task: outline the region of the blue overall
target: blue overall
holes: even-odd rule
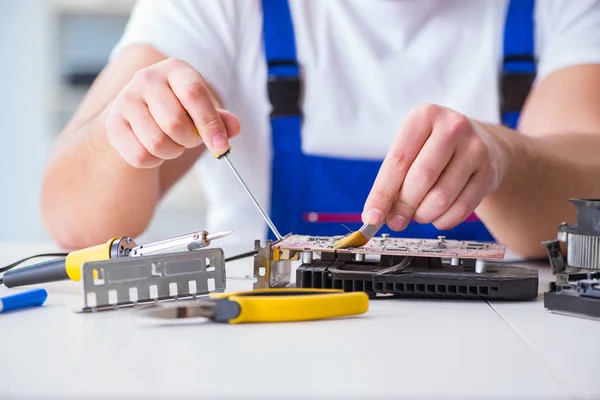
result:
[[[360,217],[365,202],[381,165],[382,161],[351,160],[309,155],[303,153],[301,143],[302,114],[300,103],[302,87],[297,59],[293,24],[287,0],[262,0],[263,10],[263,38],[268,71],[268,93],[272,108],[270,118],[273,155],[270,216],[282,235],[289,233],[307,235],[340,235],[348,233],[344,225],[353,231],[359,229],[362,224]],[[535,74],[533,22],[534,0],[511,0],[505,24],[503,70],[501,81],[502,108],[499,112],[503,123],[514,128],[518,119],[521,103]],[[493,241],[493,238],[481,221],[474,217],[447,231],[439,230],[431,224],[419,224],[412,221],[403,232],[393,232],[385,224],[379,233],[388,233],[393,237],[434,238],[444,234],[448,239]],[[276,239],[269,230],[269,239]],[[514,96],[521,98],[515,101]]]

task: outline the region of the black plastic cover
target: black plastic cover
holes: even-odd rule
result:
[[[555,282],[550,283],[549,291],[544,294],[544,304],[545,308],[551,311],[591,318],[600,318],[600,272],[588,273],[578,273],[566,274],[566,284],[559,284]]]
[[[544,293],[544,307],[549,310],[555,312],[577,315],[584,317],[596,318],[600,318],[600,298],[582,296],[573,291],[557,291],[555,290]]]

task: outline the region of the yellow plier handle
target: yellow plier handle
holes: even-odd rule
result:
[[[369,299],[367,294],[363,292],[346,292],[335,289],[317,289],[284,288],[280,289],[261,289],[250,291],[231,293],[213,293],[210,297],[215,300],[215,306],[213,320],[221,322],[227,322],[232,324],[241,323],[268,322],[289,322],[326,319],[361,314],[367,312]]]

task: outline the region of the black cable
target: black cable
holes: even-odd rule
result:
[[[255,250],[256,251],[252,251],[236,255],[225,259],[225,262],[233,261],[244,258],[250,257],[255,255],[259,252]]]

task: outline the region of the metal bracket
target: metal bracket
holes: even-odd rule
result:
[[[291,259],[283,259],[278,256],[276,261],[273,256],[272,241],[266,241],[265,247],[262,247],[260,241],[256,239],[255,246],[257,253],[254,259],[254,277],[255,281],[253,285],[253,289],[280,288],[289,286],[291,277]]]
[[[175,253],[136,257],[129,257],[104,261],[89,262],[82,264],[83,306],[78,312],[94,312],[172,300],[195,298],[200,295],[206,295],[212,292],[224,292],[226,288],[226,274],[223,250],[219,248],[210,248],[182,253]]]
[[[560,247],[560,240],[548,240],[541,243],[547,250],[548,255],[551,266],[554,274],[561,274],[565,273],[566,267],[565,260]]]

